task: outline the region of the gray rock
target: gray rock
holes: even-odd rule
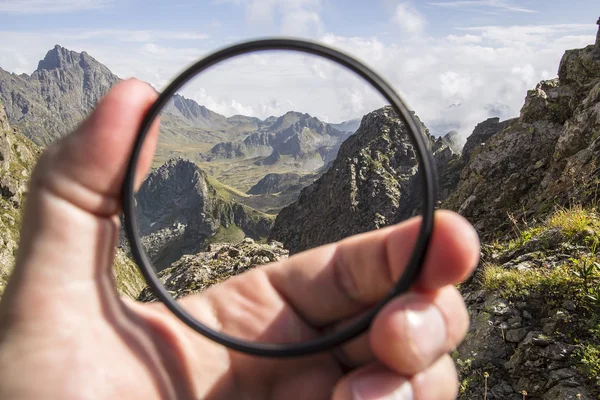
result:
[[[520,328],[516,329],[511,329],[506,332],[506,339],[508,342],[517,343],[521,342],[526,336],[528,332],[529,331],[525,328]]]

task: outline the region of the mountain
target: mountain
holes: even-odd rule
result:
[[[469,311],[470,327],[466,339],[452,353],[460,375],[459,399],[596,399],[600,393],[600,193],[600,30],[594,45],[567,51],[560,62],[557,79],[543,81],[527,93],[519,117],[502,121],[496,117],[479,123],[458,156],[452,149],[450,137],[429,139],[439,173],[440,207],[458,211],[474,224],[482,241],[482,258],[475,274],[459,287]],[[299,200],[280,211],[270,237],[279,240],[293,253],[337,240],[349,235],[386,226],[412,215],[419,194],[410,182],[417,182],[414,155],[401,124],[388,108],[364,116],[360,129],[343,144],[331,168],[316,182],[302,190]]]
[[[330,126],[337,130],[341,132],[348,132],[352,134],[356,132],[360,126],[361,120],[360,118],[350,120],[346,121],[336,124],[334,123],[329,123]]]
[[[40,149],[30,140],[9,124],[2,102],[0,102],[0,296],[3,292],[14,265],[16,252],[18,246],[23,203],[27,193],[29,176],[40,154]],[[135,299],[145,284],[135,264],[125,256],[125,254],[119,249],[116,254],[114,272],[118,290],[120,294]]]
[[[555,204],[566,205],[574,201],[587,203],[593,198],[598,182],[599,171],[596,160],[600,159],[600,112],[598,103],[600,99],[600,42],[582,49],[567,51],[561,61],[558,72],[558,78],[540,82],[535,89],[528,92],[519,117],[500,123],[497,119],[489,120],[477,127],[465,146],[462,161],[465,166],[461,174],[460,184],[445,203],[446,207],[458,210],[468,218],[474,221],[479,231],[484,235],[492,236],[510,230],[510,223],[506,217],[508,212],[518,219],[548,213]]]
[[[36,70],[30,75],[23,74],[19,75],[9,73],[0,68],[0,99],[4,103],[10,123],[21,130],[29,138],[39,145],[46,145],[75,128],[93,108],[101,97],[120,79],[112,72],[85,52],[79,53],[71,51],[57,45],[47,53],[44,59],[40,61]]]
[[[333,164],[316,182],[302,190],[297,201],[281,210],[270,233],[270,238],[282,242],[291,253],[296,253],[319,245],[336,241],[351,235],[375,229],[398,222],[414,214],[420,206],[421,192],[416,155],[404,125],[389,106],[365,115],[357,132],[343,143]],[[445,169],[450,162],[458,157],[442,140],[431,137],[426,128],[422,126],[432,146],[439,169]]]
[[[235,142],[224,142],[216,145],[203,157],[207,162],[219,159],[248,158],[261,158],[256,161],[257,165],[272,165],[280,161],[282,156],[290,156],[295,160],[302,160],[306,170],[315,170],[334,159],[341,142],[348,136],[348,132],[342,132],[310,115],[296,112],[288,112],[270,124],[263,124],[257,131],[250,134],[243,140]]]
[[[19,238],[21,218],[21,206],[27,191],[27,182],[36,159],[39,155],[39,151],[33,143],[9,125],[2,103],[0,101],[0,233],[0,296],[4,290],[14,264]]]
[[[136,195],[137,214],[142,239],[151,259],[158,268],[162,269],[186,254],[192,254],[202,249],[204,245],[211,241],[233,241],[240,240],[247,236],[257,239],[267,236],[272,223],[272,217],[235,202],[225,188],[211,178],[192,162],[181,158],[171,160],[149,174]]]
[[[105,66],[85,52],[78,53],[57,45],[39,62],[37,69],[30,75],[24,74],[18,75],[10,73],[0,68],[0,99],[4,102],[9,121],[37,144],[45,146],[74,129],[89,113],[109,89],[121,79]],[[229,119],[208,109],[192,100],[176,94],[162,112],[160,142],[172,145],[186,146],[189,142],[215,144],[224,140],[237,139],[246,133],[258,129],[259,124],[251,118],[239,116]]]

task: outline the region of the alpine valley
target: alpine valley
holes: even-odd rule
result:
[[[438,171],[439,207],[459,212],[475,226],[482,241],[482,257],[475,274],[459,286],[469,312],[471,325],[466,340],[451,353],[460,373],[459,399],[599,399],[600,391],[600,30],[594,45],[566,51],[557,70],[557,78],[543,81],[527,92],[519,115],[512,119],[491,118],[478,124],[462,146],[454,132],[435,138],[415,113],[429,145]],[[240,115],[225,118],[190,99],[176,95],[162,113],[157,157],[136,198],[142,239],[168,290],[178,298],[196,293],[228,277],[349,236],[394,224],[418,214],[422,202],[418,161],[405,127],[390,106],[374,110],[360,119],[331,125],[305,113],[293,111],[263,120]],[[0,293],[10,275],[18,244],[21,213],[31,170],[43,148],[75,128],[119,78],[85,52],[77,53],[58,46],[50,50],[31,75],[15,75],[0,69]],[[156,300],[129,257],[128,241],[121,235],[114,270],[120,292],[139,301]]]

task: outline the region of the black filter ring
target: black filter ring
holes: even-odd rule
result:
[[[150,287],[167,308],[192,329],[215,342],[237,351],[257,356],[282,358],[307,355],[332,349],[354,338],[368,330],[374,318],[384,305],[393,298],[407,291],[416,280],[424,262],[433,229],[434,210],[437,192],[437,180],[435,166],[425,135],[400,97],[385,80],[365,65],[348,55],[324,45],[304,40],[281,38],[269,38],[239,43],[215,52],[202,59],[187,69],[180,75],[162,92],[146,114],[138,133],[129,162],[122,190],[125,229],[130,242],[132,255]],[[352,325],[344,329],[307,342],[275,344],[245,341],[213,330],[196,320],[181,307],[167,291],[160,281],[142,245],[135,213],[134,185],[138,161],[144,141],[153,122],[172,96],[186,83],[198,74],[224,60],[248,53],[265,50],[288,50],[320,56],[343,66],[357,74],[377,89],[380,94],[389,102],[407,129],[419,159],[419,168],[423,190],[423,201],[422,220],[414,250],[403,274],[389,294]]]

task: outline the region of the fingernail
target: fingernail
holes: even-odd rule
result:
[[[412,386],[408,381],[396,375],[385,373],[377,373],[366,375],[357,379],[352,385],[353,399],[356,400],[413,400],[413,395]]]
[[[433,351],[436,352],[443,348],[447,337],[446,326],[445,321],[438,308],[429,302],[418,299],[413,299],[407,304],[404,316],[410,336],[410,342],[413,347],[414,354],[418,357],[422,357],[425,361],[438,354],[427,354]]]

